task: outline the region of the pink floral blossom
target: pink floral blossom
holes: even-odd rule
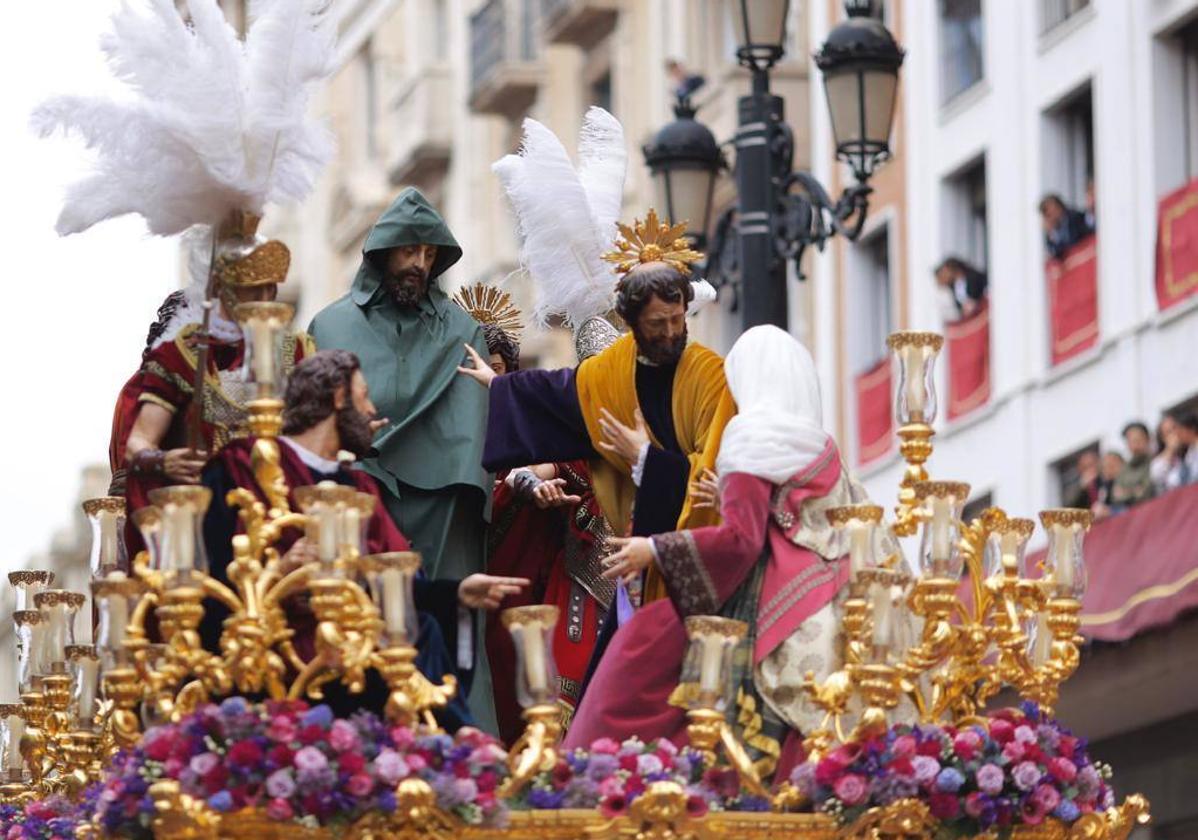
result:
[[[301,770],[316,771],[321,770],[328,766],[328,762],[327,758],[319,748],[312,746],[308,746],[301,749],[296,753],[294,758],[295,766]]]
[[[833,788],[836,795],[845,805],[852,806],[857,805],[865,799],[868,789],[864,778],[857,774],[846,774],[837,780]]]

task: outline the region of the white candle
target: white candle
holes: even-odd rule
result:
[[[1006,567],[1018,571],[1018,557],[1019,535],[1013,529],[1002,533],[1000,539],[1000,554],[1001,560],[998,568],[993,571],[995,576],[1002,576]]]
[[[945,574],[951,554],[952,542],[952,514],[953,502],[951,498],[945,497],[933,497],[929,499],[932,510],[931,533],[931,557],[933,568],[936,574]]]
[[[168,503],[163,510],[164,526],[164,549],[167,559],[167,570],[188,571],[194,567],[194,555],[195,551],[192,514],[190,508],[184,505]]]
[[[534,694],[543,693],[546,689],[546,679],[545,656],[542,633],[543,629],[541,623],[536,621],[523,625],[522,631],[522,644],[525,655],[526,671],[530,692]]]
[[[885,647],[889,645],[892,636],[893,614],[892,594],[890,587],[875,583],[871,588],[871,599],[873,607],[873,627],[872,642],[875,647]]]
[[[343,513],[342,523],[344,532],[343,544],[354,552],[360,554],[362,549],[361,542],[361,516],[359,511],[353,504],[347,505]]]
[[[713,633],[702,637],[702,649],[700,669],[700,690],[705,693],[719,692],[724,644],[724,640],[720,635]]]
[[[30,648],[28,656],[31,674],[37,676],[43,675],[49,672],[49,666],[46,649],[47,624],[43,621],[38,621],[30,625]]]
[[[399,568],[385,568],[380,574],[382,590],[382,598],[383,618],[386,630],[390,640],[393,644],[402,639],[407,641],[406,636],[403,590],[403,574]]]
[[[113,511],[101,510],[96,513],[99,530],[99,552],[97,558],[97,568],[92,571],[97,572],[119,565],[118,528],[118,517]]]
[[[89,656],[78,657],[75,663],[77,668],[76,677],[77,681],[76,694],[78,701],[77,715],[79,723],[89,728],[95,715],[97,687],[99,666],[98,660]]]
[[[117,593],[110,593],[101,597],[104,605],[101,617],[101,625],[98,632],[98,644],[105,649],[116,652],[121,649],[125,639],[128,620],[128,600],[124,595]]]
[[[337,559],[337,520],[335,510],[329,504],[321,504],[316,513],[317,526],[319,532],[318,541],[319,557],[322,562],[331,563]]]
[[[905,390],[907,411],[910,421],[922,421],[925,405],[924,367],[925,349],[917,345],[909,345],[903,348],[903,362],[906,374]]]
[[[48,667],[47,671],[51,670],[55,664],[65,662],[65,647],[68,642],[68,608],[63,602],[42,610],[43,619],[48,619],[48,624],[43,642],[44,648],[45,663]]]
[[[18,715],[9,715],[6,721],[8,733],[8,742],[5,757],[5,769],[21,771],[24,767],[24,760],[19,747],[26,728],[25,721]]]
[[[1053,582],[1057,584],[1060,589],[1066,591],[1072,588],[1074,578],[1073,557],[1073,531],[1072,526],[1060,525],[1054,525],[1053,554],[1052,558],[1053,570]]]
[[[274,353],[273,330],[269,321],[265,319],[256,319],[251,322],[252,338],[253,368],[255,379],[258,384],[274,384]]]
[[[869,524],[857,519],[852,519],[849,524],[850,549],[849,556],[850,579],[855,582],[860,572],[867,568],[868,561],[871,531]]]

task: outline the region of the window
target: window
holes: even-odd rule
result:
[[[1051,467],[1056,480],[1058,494],[1058,501],[1060,505],[1068,506],[1081,485],[1078,462],[1083,454],[1090,453],[1097,459],[1100,453],[1099,443],[1095,441],[1054,462]]]
[[[940,0],[941,99],[943,103],[947,103],[980,81],[984,74],[984,33],[981,0]]]
[[[1042,0],[1041,11],[1041,33],[1047,32],[1090,5],[1089,0]]]
[[[1187,181],[1198,176],[1198,20],[1194,20],[1178,36],[1183,58],[1183,79],[1180,123],[1185,133],[1183,151]]]
[[[1087,201],[1087,186],[1094,178],[1094,142],[1092,96],[1089,85],[1045,114],[1045,137],[1043,163],[1045,169],[1043,173],[1044,193],[1058,193],[1066,204],[1074,208],[1085,208]]]
[[[869,369],[887,356],[886,339],[892,330],[890,256],[890,240],[888,226],[883,227],[854,244],[850,256],[851,286],[849,303],[850,355],[853,370],[856,374]]]
[[[984,273],[988,266],[987,199],[986,169],[984,158],[967,166],[957,174],[946,179],[945,186],[942,229],[944,237],[943,248],[945,256],[956,256]]]
[[[1158,195],[1170,193],[1198,176],[1198,17],[1194,17],[1183,25],[1156,39],[1153,50],[1153,67],[1155,184]]]

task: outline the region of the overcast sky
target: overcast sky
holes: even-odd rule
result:
[[[0,357],[4,395],[0,399],[0,432],[6,445],[4,481],[0,482],[0,524],[5,540],[0,567],[23,568],[32,553],[47,549],[54,530],[68,523],[78,495],[80,471],[89,463],[106,463],[108,437],[115,395],[136,367],[148,324],[175,280],[176,252],[171,242],[146,236],[139,218],[105,222],[88,232],[63,239],[52,230],[64,186],[87,169],[87,156],[76,141],[38,139],[26,127],[32,105],[52,93],[108,92],[118,88],[106,71],[97,43],[118,0],[40,0],[7,4],[8,19],[0,31],[0,225],[2,304],[0,308]]]

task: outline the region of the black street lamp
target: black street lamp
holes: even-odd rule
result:
[[[735,170],[738,202],[717,220],[707,262],[707,278],[717,286],[731,286],[738,294],[745,329],[765,322],[787,328],[786,262],[793,259],[798,271],[803,252],[811,244],[821,249],[836,233],[854,241],[861,232],[868,207],[869,180],[877,164],[889,157],[889,141],[903,52],[877,16],[876,0],[845,0],[847,19],[832,30],[814,60],[823,74],[838,158],[850,165],[856,180],[834,201],[810,172],[793,172],[793,136],[783,117],[784,101],[769,91],[769,71],[783,55],[790,0],[737,0],[731,11],[738,39],[738,61],[752,72],[752,93],[739,99]],[[683,101],[675,111],[678,119],[662,130],[644,152],[658,188],[659,203],[672,219],[690,219],[705,235],[712,212],[712,186],[723,161],[711,133],[693,119],[694,111]]]

